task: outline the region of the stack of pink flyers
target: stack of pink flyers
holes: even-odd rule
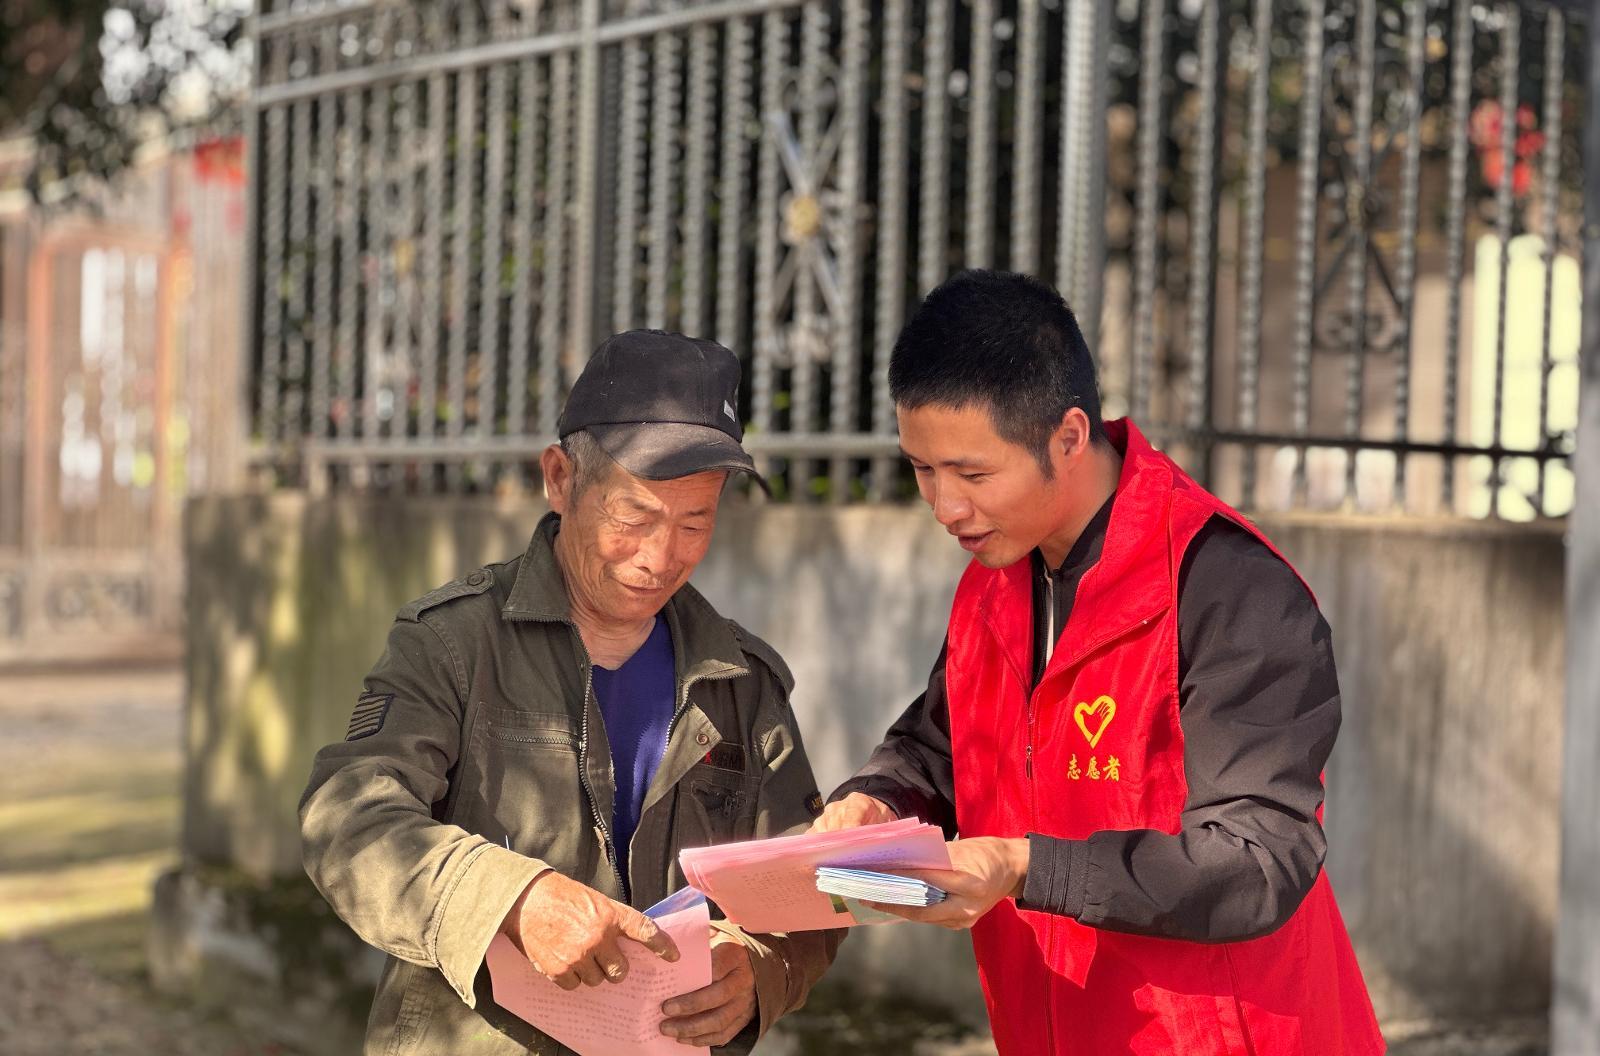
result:
[[[911,818],[893,822],[825,833],[800,835],[682,850],[678,858],[688,881],[720,907],[730,921],[752,932],[764,933],[818,930],[901,919],[876,912],[858,902],[823,893],[816,887],[816,869],[820,866],[859,868],[890,872],[921,869],[950,869],[950,861],[942,830]]]

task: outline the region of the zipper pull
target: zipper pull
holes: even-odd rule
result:
[[[1029,780],[1031,781],[1033,777],[1032,761],[1033,751],[1033,747],[1030,741],[1026,747],[1026,773]]]

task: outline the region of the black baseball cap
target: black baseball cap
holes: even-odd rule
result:
[[[585,429],[624,470],[642,479],[665,480],[718,469],[748,473],[766,486],[741,444],[743,431],[738,412],[739,360],[731,350],[713,341],[660,330],[632,330],[609,337],[599,345],[573,386],[557,424],[560,438]]]

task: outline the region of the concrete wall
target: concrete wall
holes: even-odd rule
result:
[[[1493,525],[1272,517],[1264,525],[1316,588],[1334,629],[1345,696],[1345,726],[1328,773],[1330,870],[1382,1017],[1389,1022],[1543,1011],[1547,1003],[1555,893],[1562,674],[1562,542],[1555,530]],[[195,500],[189,507],[189,694],[185,850],[195,865],[233,869],[262,882],[299,873],[295,809],[314,750],[341,735],[362,675],[379,652],[392,612],[406,601],[475,566],[520,552],[540,511],[534,506],[463,500],[308,499],[278,495]],[[823,789],[845,778],[916,692],[936,654],[963,555],[921,508],[730,508],[695,582],[715,603],[779,647],[797,675],[796,706]],[[834,976],[945,1003],[964,1016],[982,1015],[965,940],[933,929],[861,929]]]

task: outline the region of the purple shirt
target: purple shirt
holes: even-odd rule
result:
[[[665,752],[670,724],[676,708],[675,660],[667,621],[659,617],[652,631],[640,648],[615,671],[595,665],[592,669],[593,688],[601,711],[612,756],[616,787],[613,814],[613,836],[619,872],[627,880],[629,846],[641,814],[645,795]]]

